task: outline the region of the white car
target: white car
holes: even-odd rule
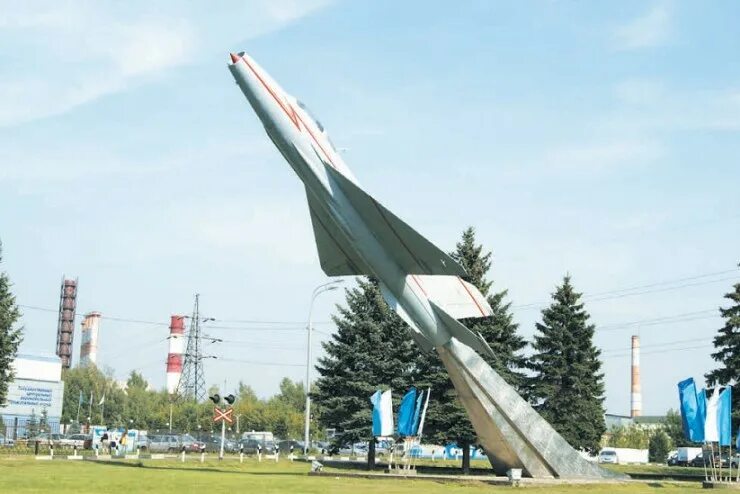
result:
[[[6,438],[6,436],[0,433],[0,446],[7,447],[12,447],[15,445],[15,441],[11,438]]]
[[[616,451],[610,450],[602,450],[599,454],[598,461],[599,463],[608,464],[619,464],[618,457]]]
[[[59,442],[60,445],[71,448],[76,447],[79,449],[83,448],[86,439],[89,439],[89,436],[85,434],[72,434],[61,439]]]

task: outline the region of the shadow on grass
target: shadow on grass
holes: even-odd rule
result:
[[[90,463],[92,463],[110,466],[129,468],[138,468],[152,470],[175,471],[201,472],[244,475],[267,476],[291,476],[298,477],[303,476],[308,477],[308,472],[284,472],[286,471],[270,472],[242,471],[227,470],[211,467],[190,467],[150,465],[145,465],[142,461],[132,462],[122,462],[102,460],[97,460]]]

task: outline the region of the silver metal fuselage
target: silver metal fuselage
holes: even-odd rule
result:
[[[416,276],[408,274],[394,255],[399,253],[385,245],[360,213],[366,211],[356,208],[336,181],[342,180],[342,186],[349,189],[345,179],[357,184],[356,180],[332,145],[321,126],[296,99],[285,92],[248,55],[231,55],[232,63],[229,67],[237,83],[262,122],[269,136],[305,185],[312,213],[319,216],[322,223],[329,222],[339,238],[332,238],[345,249],[349,249],[362,266],[363,273],[375,276],[380,282],[384,297],[410,326],[417,342],[424,347],[434,346],[452,381],[494,469],[500,475],[512,468],[522,468],[527,475],[540,478],[613,478],[622,474],[605,471],[585,460],[473,349],[467,329],[444,312],[436,312]],[[343,176],[338,177],[326,167],[331,167]],[[350,194],[358,193],[352,185]],[[440,317],[447,317],[447,327]]]
[[[350,180],[358,183],[324,132],[309,113],[303,109],[296,99],[281,89],[279,85],[247,55],[243,55],[228,66],[234,78],[260,119],[268,135],[301,180],[322,210],[316,212],[334,224],[344,237],[343,241],[369,268],[384,288],[384,297],[395,297],[396,303],[402,307],[408,316],[407,321],[412,324],[435,346],[441,346],[448,342],[451,336],[436,316],[422,288],[413,276],[407,276],[393,257],[376,238],[342,191],[326,172],[325,165],[332,166]]]

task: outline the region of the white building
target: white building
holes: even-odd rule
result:
[[[7,436],[15,438],[25,435],[28,420],[34,414],[38,421],[46,410],[48,426],[52,432],[58,432],[62,411],[64,383],[61,379],[62,361],[58,356],[18,355],[11,364],[15,372],[15,378],[9,385],[8,393],[5,406],[0,407],[0,412]]]

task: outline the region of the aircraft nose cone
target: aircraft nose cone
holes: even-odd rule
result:
[[[233,53],[230,53],[230,55],[232,63],[237,63],[238,59],[239,61],[239,56]]]

